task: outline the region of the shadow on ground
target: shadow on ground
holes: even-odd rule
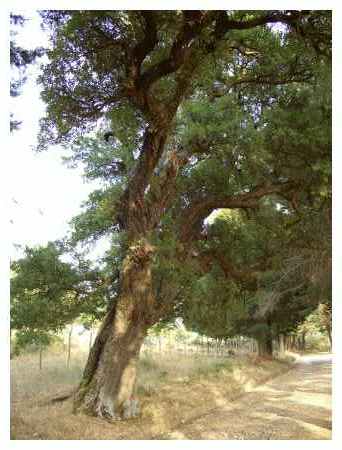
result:
[[[246,395],[232,404],[214,411],[186,424],[165,436],[158,437],[164,439],[237,439],[241,440],[254,439],[331,439],[331,359],[323,358],[301,359],[294,369],[289,373],[252,390]]]

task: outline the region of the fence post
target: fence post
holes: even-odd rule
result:
[[[40,345],[39,350],[39,370],[42,370],[42,357],[43,347],[44,346]]]
[[[93,330],[91,326],[90,330],[89,343],[89,351],[91,350],[92,344]]]
[[[67,363],[67,368],[71,367],[70,366],[71,352],[71,337],[73,329],[73,325],[71,325],[69,330],[68,337],[68,346]]]

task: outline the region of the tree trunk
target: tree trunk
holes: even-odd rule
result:
[[[266,339],[261,339],[257,341],[258,343],[258,355],[262,357],[272,358],[273,352],[272,340]]]
[[[144,241],[139,241],[136,246],[131,246],[123,264],[120,282],[121,290],[117,300],[108,313],[101,326],[89,355],[82,380],[74,399],[74,412],[86,412],[86,413],[109,419],[129,418],[136,415],[136,400],[134,399],[136,380],[137,364],[140,350],[149,327],[152,323],[154,300],[152,293],[151,260],[152,248]],[[133,405],[135,413],[131,413]]]
[[[273,344],[271,332],[267,330],[263,335],[257,338],[258,346],[258,355],[262,357],[272,358],[273,352]]]
[[[331,328],[332,327],[328,326],[326,328],[329,340],[330,348],[329,352],[330,351],[331,353],[332,349],[332,335]]]
[[[285,336],[282,334],[280,334],[279,337],[279,352],[280,354],[284,354],[285,352],[286,347],[285,344]]]
[[[258,356],[269,358],[272,358],[273,352],[273,346],[272,325],[271,321],[268,317],[264,323],[260,323],[261,329],[255,337],[257,344]]]
[[[305,351],[306,343],[306,334],[304,331],[301,336],[300,347],[301,351]]]

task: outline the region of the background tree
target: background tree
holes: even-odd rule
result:
[[[307,339],[310,346],[310,340],[316,337],[318,334],[326,336],[328,341],[328,348],[330,352],[332,348],[331,323],[331,305],[324,303],[320,303],[318,307],[308,316],[304,322],[300,324],[300,325],[296,331],[296,333],[300,340],[302,350],[305,350]]]
[[[106,303],[103,297],[102,279],[96,270],[91,270],[85,261],[77,266],[73,264],[64,262],[60,258],[64,250],[57,244],[50,242],[46,247],[26,248],[23,257],[11,263],[12,278],[11,283],[11,330],[16,330],[16,342],[22,346],[40,342],[44,346],[48,345],[54,334],[63,329],[66,325],[71,323],[79,316],[86,313],[94,317],[103,317],[106,309]]]

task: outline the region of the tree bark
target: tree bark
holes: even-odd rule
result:
[[[273,350],[272,341],[268,339],[261,339],[257,341],[258,343],[258,356],[263,357],[271,358],[273,354]]]
[[[273,343],[271,331],[268,327],[264,333],[260,336],[257,337],[258,349],[258,356],[269,358],[272,358],[273,352]]]
[[[306,334],[304,331],[301,335],[300,348],[301,351],[305,351],[306,343]]]
[[[332,351],[332,331],[330,326],[327,326],[326,328],[329,340],[330,348],[329,352],[330,351]]]
[[[152,324],[154,300],[152,293],[151,262],[152,248],[146,241],[140,241],[135,245],[130,247],[128,254],[123,263],[120,282],[121,290],[117,300],[108,313],[99,331],[89,355],[80,385],[75,395],[74,404],[74,412],[83,412],[111,420],[130,417],[129,413],[130,403],[136,405],[135,392],[137,365],[140,350],[148,328]]]
[[[279,337],[279,352],[280,354],[284,354],[286,350],[285,340],[285,336],[282,334],[280,334]]]

